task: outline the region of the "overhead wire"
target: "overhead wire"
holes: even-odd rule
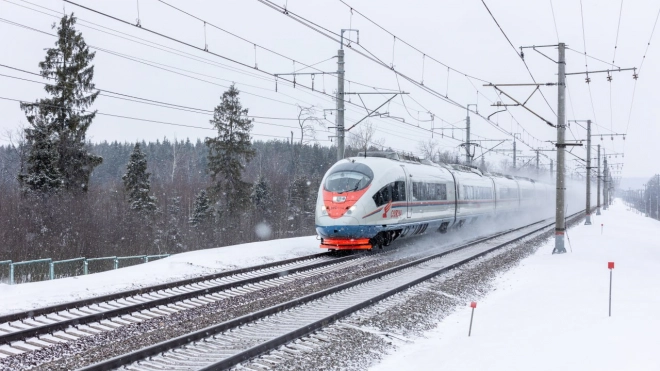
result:
[[[167,35],[154,31],[144,27],[140,27],[138,28],[156,35],[187,46],[213,55],[243,66],[247,66],[244,63],[214,52],[209,51]],[[92,12],[109,18],[128,25],[135,26],[131,23],[103,12],[98,11],[81,5],[69,0],[63,0],[66,2],[75,5]],[[311,91],[330,97],[334,99],[334,97],[326,93],[317,90],[313,90],[308,86],[299,83],[296,85]],[[269,72],[260,69],[259,72],[275,77],[275,75]],[[292,83],[292,81],[280,76],[277,78]],[[428,131],[428,129],[420,128],[420,129]],[[356,103],[352,105],[359,107]]]
[[[521,60],[525,66],[525,67],[533,81],[536,85],[537,82],[525,60],[524,59],[515,47],[489,8],[485,2],[485,0],[481,0],[484,6],[506,39],[513,49],[517,56],[521,57]],[[541,97],[542,96],[548,107],[555,116],[558,116],[554,110],[551,106],[544,94],[540,89]]]
[[[177,40],[173,38],[165,35],[162,37],[166,37],[170,39],[175,40]],[[424,128],[418,127],[419,129],[429,131],[429,130]],[[409,125],[415,127],[415,126],[405,122],[403,122],[404,124]],[[105,13],[101,13],[97,11],[94,12],[96,12],[100,14],[105,15]],[[127,23],[126,21],[121,20],[117,19],[117,20]],[[110,18],[114,19],[116,18],[108,15]],[[189,46],[197,48],[193,45],[187,45]],[[76,4],[70,1],[66,1],[73,4]],[[153,32],[155,31],[148,30],[148,31]],[[260,72],[264,72],[263,70],[260,70]],[[218,54],[216,53],[211,53],[214,54]],[[305,87],[309,89],[309,88],[305,86]],[[360,106],[356,105],[354,106],[358,106],[358,107]],[[266,73],[271,74],[267,72],[266,72]],[[87,7],[82,7],[85,8]],[[188,43],[183,43],[186,44]],[[89,9],[88,7],[87,9]],[[91,10],[93,11],[95,10]],[[143,27],[142,29],[144,29]],[[157,32],[156,34],[158,34]],[[206,52],[208,52],[207,50]],[[326,93],[325,95],[327,95]]]
[[[107,49],[87,44],[90,48],[122,58],[130,60],[175,74],[200,81],[228,89],[227,85],[218,84],[207,80],[192,76],[172,70],[178,70],[211,78],[231,82],[230,80],[223,79],[208,75],[156,62],[146,60],[120,53]],[[34,31],[51,36],[57,37],[57,35],[40,30],[15,22],[1,18],[0,21],[6,23],[16,26]],[[244,91],[245,94],[255,96],[261,98],[295,106],[295,104],[274,99],[246,91]],[[269,89],[249,84],[240,83],[241,85],[269,91]],[[308,105],[312,104],[286,94],[282,93],[282,95],[303,102]],[[160,66],[166,66],[166,68]]]
[[[641,73],[642,68],[646,59],[646,56],[648,52],[658,21],[660,17],[660,9],[659,9],[652,29],[650,37],[648,42],[638,69],[637,70],[637,76]],[[629,113],[625,132],[627,135],[630,124],[634,102],[637,83],[637,79],[635,78]]]
[[[365,19],[391,36],[395,37],[402,43],[421,54],[426,58],[427,58],[459,74],[463,75],[468,78],[477,80],[481,82],[487,83],[488,81],[472,75],[470,75],[452,67],[440,61],[402,39],[396,36],[386,28],[359,11],[345,1],[344,0],[340,0],[340,2],[349,8],[353,12],[358,14]]]
[[[580,9],[583,40],[585,59],[586,80],[588,87],[589,95],[592,109],[593,119],[595,121],[597,121],[592,91],[590,87],[590,79],[588,73],[588,63],[586,55],[587,51],[586,42],[586,36],[584,18],[584,14],[582,0],[580,0]]]
[[[110,28],[93,22],[88,21],[82,18],[76,17],[78,21],[82,22],[80,26],[87,28],[128,41],[179,56],[185,58],[231,71],[255,78],[272,82],[275,80],[265,76],[256,74],[250,70],[246,71],[235,67],[206,58],[202,57],[146,39]],[[2,0],[2,1],[39,13],[53,17],[60,18],[61,12],[24,0],[18,0],[23,2],[49,11],[56,14],[51,14],[16,3],[9,0]],[[106,31],[99,29],[100,28],[105,29]],[[32,29],[41,32],[43,31]],[[93,27],[88,25],[96,26]]]
[[[116,53],[116,55],[120,56],[124,56],[130,60],[142,63],[146,63],[138,60],[140,58],[135,58],[128,56],[121,55],[121,53]],[[15,24],[21,26],[22,26],[29,29],[43,33],[50,36],[55,36],[51,34],[46,32],[45,32],[26,26],[18,24]],[[207,82],[206,80],[200,79],[193,76],[189,76],[184,74],[180,74],[180,75],[202,81]],[[262,117],[268,119],[283,119],[281,118]],[[160,68],[157,66],[153,66],[147,63],[147,65],[152,66],[150,67]],[[33,74],[32,72],[21,70],[21,71]],[[261,117],[255,116],[249,116],[252,117],[259,118]],[[175,71],[169,71],[171,72],[179,74]],[[112,98],[118,98],[116,97],[108,96]],[[269,124],[272,125],[277,126],[279,125],[273,124]],[[288,102],[279,102],[287,104],[286,103]],[[12,67],[6,66],[10,69]],[[13,24],[14,22],[9,21]],[[296,127],[290,127],[293,128],[298,128]],[[157,62],[152,62],[155,63],[159,63]],[[291,119],[294,120],[298,120],[296,119]],[[112,53],[114,52],[108,51]],[[195,72],[190,71],[193,73]],[[17,68],[12,68],[15,69]],[[21,69],[16,69],[19,70]],[[35,74],[38,75],[40,74]],[[213,76],[208,76],[211,77]],[[142,99],[144,98],[139,98]],[[141,103],[143,102],[138,102]],[[187,107],[190,108],[192,107]]]
[[[553,3],[552,4],[552,0],[549,0],[554,26],[555,31],[557,39],[558,44],[560,41],[557,24],[556,21]]]
[[[31,102],[24,100],[0,96],[0,100],[11,101],[26,104],[35,104],[58,108],[65,108],[71,110],[83,112],[92,112],[97,115],[123,119],[144,122],[173,126],[190,128],[215,131],[217,129],[206,127],[204,127],[186,124],[182,124],[150,119],[141,118],[130,116],[114,114],[105,112],[84,110],[85,109],[79,109],[69,108],[62,106],[40,103]],[[250,135],[257,136],[279,138],[283,138],[288,139],[288,136],[280,136],[256,133],[251,132]]]
[[[349,8],[353,13],[353,11],[358,14],[366,20],[382,30],[402,43],[419,53],[423,56],[423,61],[427,58],[439,64],[444,67],[448,68],[448,70],[463,75],[478,93],[476,94],[480,94],[485,97],[487,97],[477,89],[472,80],[473,79],[482,82],[489,82],[483,79],[473,76],[456,69],[438,60],[404,40],[398,37],[390,31],[380,24],[373,20],[365,14],[354,8],[344,0],[340,0],[340,2]],[[403,95],[401,98],[404,108],[408,111],[408,107],[404,105],[406,104]],[[407,97],[409,98],[417,103],[412,97]],[[413,116],[410,112],[407,112],[412,118]],[[431,112],[425,108],[424,109],[429,113]],[[380,63],[385,63],[379,59]],[[360,47],[364,48],[361,44]]]
[[[89,46],[101,51],[109,53],[119,57],[125,58],[136,62],[148,65],[155,68],[159,68],[168,71],[167,69],[160,67],[151,65],[148,63],[156,64],[161,66],[165,66],[169,68],[176,69],[190,73],[197,74],[203,76],[212,78],[217,79],[216,77],[196,72],[183,69],[152,61],[149,61],[135,57],[130,56],[120,53],[115,52],[102,48],[97,48],[93,46]],[[8,21],[9,23],[19,26],[51,36],[55,36],[55,35],[36,29],[23,25],[14,22]],[[226,88],[226,86],[217,84],[192,76],[190,76],[173,71],[169,71],[169,72],[181,75],[182,76],[195,79],[201,81],[221,86]],[[7,0],[3,0],[16,5],[23,7],[27,9],[34,10],[28,7],[13,3]],[[264,89],[265,88],[246,84],[240,84],[243,85],[253,87],[260,89]],[[300,100],[299,98],[295,98],[283,93],[279,93],[285,96],[292,98],[296,100]],[[312,105],[311,103],[302,101],[308,105]],[[40,13],[52,16],[54,16],[46,13],[40,12]],[[131,35],[123,33],[128,36],[135,37]],[[240,70],[231,69],[237,71],[235,72],[240,72]],[[287,104],[292,104],[287,102],[281,102]],[[109,28],[99,25],[99,27]],[[187,54],[192,56],[192,54],[181,52]],[[48,10],[55,12],[54,10],[50,9]],[[230,81],[223,79],[219,79],[225,81]],[[150,46],[145,44],[139,43],[143,45]],[[134,40],[127,39],[126,40],[132,41]],[[249,92],[245,92],[246,94],[250,94]],[[0,21],[4,20],[0,18]],[[102,31],[100,31],[106,33],[108,32]],[[268,99],[273,99],[271,98],[265,98]],[[120,31],[112,30],[118,32]],[[160,43],[156,45],[161,45]],[[170,47],[162,46],[168,48]],[[225,64],[221,66],[226,66]],[[374,89],[378,88],[372,87]],[[163,49],[157,48],[161,50]],[[26,1],[22,0],[20,1]],[[144,40],[150,42],[150,41]]]
[[[166,103],[161,104],[158,102],[142,98],[132,99],[119,96],[114,96],[109,94],[99,93],[100,96],[138,103],[187,112],[202,114],[213,117],[214,111],[210,110],[204,110],[192,108],[193,109],[185,109],[188,107]],[[288,118],[270,117],[247,115],[245,117],[252,119],[258,118],[259,119],[286,120],[298,120],[294,118]],[[18,77],[2,74],[0,76],[24,81],[42,84],[46,85],[46,83]],[[266,125],[293,128],[299,128],[299,126],[294,126],[270,123],[253,120],[255,122]],[[111,92],[101,89],[94,89],[103,92],[108,92],[108,93],[126,96],[125,94]]]
[[[491,125],[494,125],[494,123],[490,122]],[[413,125],[409,125],[414,127],[416,126]],[[403,76],[401,77],[408,78],[404,76]],[[73,4],[75,3],[71,2],[69,2]],[[168,37],[166,36],[162,35],[164,36],[162,37]],[[231,61],[235,63],[237,62],[233,61]],[[128,23],[126,22],[124,21],[124,23]],[[193,47],[195,46],[190,45]],[[129,22],[128,24],[130,24]],[[487,121],[489,121],[488,119]],[[121,21],[121,20],[120,19],[120,21]],[[239,61],[239,63],[240,63],[240,62]],[[483,94],[482,93],[482,95],[483,95]],[[334,98],[334,97],[333,96],[333,98]],[[427,129],[427,131],[428,131],[428,130]],[[506,133],[506,132],[505,131],[505,133]],[[507,132],[507,134],[508,134],[508,133]]]
[[[612,67],[614,67],[615,60],[618,46],[618,41],[620,29],[621,20],[622,16],[623,0],[621,0],[621,4],[620,7],[616,34],[612,62]],[[612,92],[612,85],[610,79],[609,88],[609,93],[610,115],[610,130],[613,130],[613,115]]]
[[[566,48],[565,49],[570,51],[582,55],[580,56],[585,56],[590,59],[592,59],[607,65],[610,66],[614,67],[619,70],[620,66],[617,65],[599,58],[593,56],[582,51],[566,46]]]
[[[405,80],[407,80],[419,88],[440,99],[450,104],[465,110],[465,106],[441,94],[425,85],[423,85],[389,65],[380,59],[363,46],[358,44],[361,49],[366,50],[363,53],[355,48],[348,48],[352,51],[396,73]],[[327,29],[293,12],[288,8],[285,12],[282,7],[269,0],[257,0],[265,5],[311,29],[324,36],[336,42],[341,41],[336,37],[340,36],[335,32]],[[481,114],[476,114],[496,129],[510,136],[514,136]],[[527,143],[522,142],[531,148]]]

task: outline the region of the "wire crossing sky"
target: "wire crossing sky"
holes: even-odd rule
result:
[[[614,176],[642,177],[659,171],[648,154],[660,137],[653,87],[660,77],[654,61],[660,59],[660,51],[652,45],[660,7],[653,1],[628,2],[621,0],[567,2],[515,0],[504,5],[494,1],[411,2],[352,0],[320,0],[313,2],[290,0],[285,5],[267,0],[232,2],[188,2],[180,0],[120,1],[79,0],[72,3],[59,0],[0,0],[0,32],[10,37],[1,38],[0,75],[1,144],[9,143],[9,133],[27,123],[17,101],[33,101],[45,95],[38,65],[55,40],[51,25],[66,11],[79,17],[77,27],[95,52],[95,83],[103,92],[93,108],[107,115],[98,115],[88,133],[92,141],[203,138],[211,134],[209,120],[224,91],[234,82],[241,92],[241,100],[255,121],[254,136],[257,140],[300,138],[297,117],[301,107],[314,106],[325,127],[317,127],[316,139],[320,145],[333,145],[337,50],[341,28],[359,29],[346,40],[346,91],[370,95],[347,95],[346,123],[348,128],[388,99],[392,91],[407,91],[378,110],[378,115],[369,119],[377,132],[377,139],[397,150],[418,153],[420,141],[435,140],[442,149],[459,155],[465,134],[466,107],[470,105],[473,140],[510,140],[497,148],[510,148],[514,133],[525,156],[538,148],[550,149],[556,133],[542,121],[520,107],[496,107],[497,102],[513,103],[484,83],[556,83],[556,64],[528,48],[522,60],[519,47],[564,42],[568,47],[566,72],[637,67],[635,80],[632,71],[604,74],[576,75],[567,79],[567,120],[592,120],[594,134],[622,133],[627,135],[593,140],[609,153],[625,153],[625,168]],[[526,104],[545,119],[556,120],[557,87],[543,86]],[[504,90],[522,102],[533,90],[523,86]],[[510,152],[487,152],[487,162],[512,161]],[[573,124],[567,133],[570,140],[585,140],[586,130]],[[543,53],[556,60],[556,49],[548,48]],[[585,150],[577,147],[573,152],[584,159]],[[307,75],[285,75],[301,71]],[[490,142],[482,142],[484,153]],[[549,159],[541,159],[547,168]]]

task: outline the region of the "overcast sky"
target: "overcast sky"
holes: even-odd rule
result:
[[[299,85],[311,86],[311,75],[298,75],[296,88],[280,80],[275,91],[275,79],[267,73],[289,73],[315,63],[316,71],[335,72],[338,43],[256,0],[194,1],[171,0],[167,2],[207,22],[206,39],[208,50],[249,66],[257,64],[259,71],[151,33],[147,29],[204,49],[205,41],[204,23],[155,0],[139,0],[139,18],[144,30],[58,0],[0,0],[0,64],[39,73],[38,64],[55,41],[51,27],[64,11],[75,13],[86,42],[96,50],[94,82],[99,89],[210,111],[233,81],[241,92],[241,101],[251,115],[271,118],[256,118],[253,133],[255,140],[285,139],[294,131],[294,139],[301,139],[295,128],[298,106],[315,106],[322,118],[324,109],[336,108],[331,96],[337,87],[336,75],[314,75],[314,92]],[[430,128],[464,128],[466,111],[395,75],[391,70],[355,52],[369,53],[379,60],[461,106],[477,104],[480,115],[487,116],[499,109],[490,105],[496,101],[511,103],[483,83],[531,83],[529,73],[480,0],[407,1],[381,0],[345,0],[351,6],[393,34],[396,38],[337,0],[277,0],[273,3],[336,33],[343,28],[359,29],[360,46],[346,48],[346,92],[373,92],[400,89],[411,94],[395,98],[378,112],[405,119],[371,118],[380,138],[395,149],[415,152],[420,141],[431,139]],[[567,43],[567,72],[585,72],[585,38],[587,55],[603,60],[587,59],[589,71],[615,67],[640,67],[660,5],[650,0],[623,1],[607,0],[487,0],[487,5],[515,47]],[[610,159],[611,163],[625,163],[620,176],[645,178],[659,171],[655,157],[660,131],[657,124],[660,48],[652,40],[636,85],[631,71],[613,73],[609,83],[606,74],[593,74],[588,85],[583,74],[568,77],[567,119],[594,121],[593,134],[626,133],[626,137],[593,138],[609,153],[626,153]],[[201,138],[212,135],[209,113],[184,111],[100,96],[94,106],[100,113],[198,127],[194,128],[101,115],[97,116],[87,135],[93,142]],[[551,149],[557,131],[519,106],[491,117],[500,129],[472,114],[472,139],[512,139],[508,133],[521,133],[523,156],[531,156],[530,147]],[[0,76],[0,98],[32,101],[45,96],[42,84]],[[138,17],[138,1],[81,0],[77,3],[134,24]],[[556,82],[557,65],[542,55],[526,49],[524,58],[538,83]],[[556,122],[557,87],[541,87],[549,105],[538,92],[528,101],[528,107],[549,121]],[[17,102],[0,99],[0,131],[15,130],[27,121]],[[464,138],[464,130],[437,130],[433,137],[444,149],[455,151]],[[346,126],[350,126],[366,114],[358,96],[352,95],[347,105]],[[374,110],[390,96],[374,94],[362,96],[367,107]],[[520,100],[526,100],[533,87],[508,87],[503,90]],[[39,77],[0,66],[0,74],[43,82]],[[566,139],[586,139],[586,130],[572,122]],[[329,145],[331,133],[321,127],[317,135],[320,144]],[[486,160],[496,163],[507,157],[503,154],[487,154]],[[540,49],[551,58],[557,59],[557,48]],[[244,41],[212,27],[210,23],[249,41]],[[332,126],[335,112],[327,111],[327,126]],[[578,166],[573,156],[567,156],[569,169]],[[584,147],[572,151],[582,158],[586,155]],[[498,142],[482,142],[485,149]],[[512,148],[510,141],[497,148]],[[423,52],[411,50],[403,40]],[[8,143],[3,134],[0,143]]]

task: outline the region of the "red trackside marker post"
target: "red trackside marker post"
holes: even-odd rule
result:
[[[471,334],[471,330],[473,321],[474,311],[477,305],[477,303],[476,302],[472,302],[471,301],[470,306],[472,309],[471,317],[470,322],[469,331],[468,335],[470,338]]]
[[[612,285],[612,272],[614,268],[614,262],[608,262],[608,268],[610,271],[610,278],[609,297],[609,315],[611,318],[611,313]]]

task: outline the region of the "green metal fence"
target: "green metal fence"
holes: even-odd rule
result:
[[[9,276],[10,264],[13,262],[10,260],[3,260],[5,261],[0,261],[0,283],[9,283]]]
[[[119,257],[115,256],[95,258],[88,258],[82,257],[71,259],[55,261],[49,258],[18,262],[13,262],[10,260],[0,261],[0,283],[5,283],[14,284],[56,279],[100,272],[149,262],[170,256],[170,254],[161,254],[157,255],[146,255]]]

